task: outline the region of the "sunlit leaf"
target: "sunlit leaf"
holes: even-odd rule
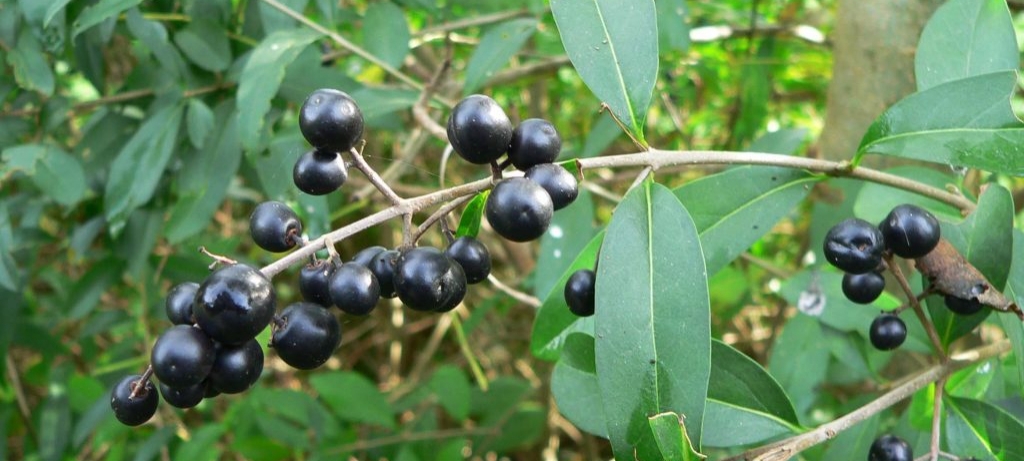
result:
[[[1005,0],[952,0],[939,7],[923,29],[915,55],[915,75],[919,91],[955,80],[999,71],[1019,69],[1019,54],[1013,23]]]
[[[494,27],[482,36],[479,44],[475,49],[466,66],[466,72],[463,93],[467,95],[474,93],[482,84],[498,70],[506,66],[513,55],[520,50],[537,29],[537,20],[524,18],[508,21]]]

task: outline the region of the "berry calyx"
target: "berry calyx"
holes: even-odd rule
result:
[[[462,236],[451,243],[445,251],[445,254],[460,265],[465,273],[467,284],[476,284],[486,279],[490,272],[491,268],[491,260],[489,251],[484,244],[474,237],[468,236]]]
[[[862,304],[869,304],[876,300],[884,290],[885,286],[885,280],[881,273],[874,271],[861,274],[845,274],[842,281],[842,290],[845,296],[852,302]]]
[[[198,325],[209,337],[218,342],[226,344],[241,344],[253,338],[267,326],[274,314],[276,306],[276,296],[270,281],[258,270],[243,264],[235,264],[219,268],[209,276],[200,286],[196,294],[193,310]]]
[[[522,242],[534,240],[542,236],[550,224],[554,209],[551,197],[542,187],[532,180],[522,177],[503,179],[493,189],[487,199],[485,206],[485,215],[492,228],[501,236],[511,241]]]
[[[911,204],[903,204],[894,208],[880,224],[879,228],[883,235],[887,247],[896,255],[905,258],[918,258],[926,255],[936,247],[941,237],[941,228],[937,219],[928,211]]]
[[[558,210],[563,208],[574,202],[578,195],[579,191],[579,186],[576,177],[567,170],[561,166],[550,163],[542,163],[534,166],[526,170],[525,177],[536,182],[539,185],[550,195],[553,205],[553,210]]]
[[[462,301],[466,292],[466,276],[461,266],[436,248],[430,247],[416,247],[403,252],[397,260],[394,275],[394,286],[400,301],[411,309],[419,311],[446,311],[454,308]]]
[[[330,311],[312,303],[300,302],[289,305],[284,309],[278,321],[275,321],[275,327],[271,337],[270,347],[274,348],[281,359],[292,367],[305,370],[317,368],[328,360],[340,343],[341,337],[340,324]]]
[[[298,217],[292,209],[282,202],[274,201],[268,201],[259,204],[250,215],[250,234],[256,244],[265,250],[273,252],[283,252],[294,248],[301,238],[302,230],[302,225]]]
[[[861,274],[875,270],[881,263],[885,242],[881,231],[869,222],[855,218],[850,218],[837,224],[830,229],[825,238],[824,247],[824,254],[827,260],[834,266],[848,273]]]
[[[184,387],[200,383],[209,375],[215,356],[214,343],[200,330],[188,325],[176,325],[163,333],[157,340],[152,349],[150,358],[154,373],[161,382],[173,387]]]
[[[192,312],[192,308],[195,295],[200,285],[194,282],[185,282],[172,287],[169,291],[165,300],[165,311],[168,318],[174,325],[190,325],[194,324],[194,317]]]
[[[329,279],[329,290],[332,301],[341,311],[354,315],[367,315],[374,309],[380,297],[380,289],[376,278],[370,270],[365,266],[355,262],[350,262],[337,267]]]
[[[314,262],[303,266],[300,271],[298,284],[300,292],[304,300],[318,304],[324,307],[331,307],[333,303],[330,296],[329,285],[329,279],[335,267],[327,260],[318,260]]]
[[[258,341],[252,339],[241,345],[237,346],[221,345],[216,348],[216,356],[209,377],[209,383],[218,391],[225,394],[233,394],[243,392],[251,387],[259,378],[262,372],[264,364],[264,356],[263,351]]]
[[[914,459],[910,445],[902,439],[890,434],[886,434],[877,438],[872,444],[869,451],[868,461],[911,461]]]
[[[326,195],[339,189],[346,182],[348,175],[347,168],[343,159],[338,153],[330,151],[313,150],[305,153],[298,158],[293,169],[293,181],[297,188],[308,195]]]
[[[577,316],[586,317],[595,314],[595,289],[596,273],[588,269],[580,269],[571,274],[564,288],[564,298],[571,312]]]
[[[114,412],[116,418],[123,424],[130,426],[138,426],[152,418],[156,411],[159,401],[159,397],[153,383],[147,379],[143,384],[141,375],[132,375],[124,378],[113,387],[111,394],[111,408]],[[130,397],[138,385],[144,386],[136,394],[134,398]]]
[[[348,151],[359,141],[363,133],[364,121],[361,111],[355,101],[347,94],[341,91],[333,89],[319,89],[310,94],[304,102],[300,110],[299,125],[300,130],[308,142],[316,148],[338,152]]]
[[[944,304],[949,310],[959,315],[972,315],[982,310],[984,305],[975,298],[969,299],[965,299],[949,295],[944,296]]]
[[[870,327],[869,334],[870,341],[875,348],[883,351],[895,349],[901,345],[905,340],[907,336],[907,329],[905,324],[898,316],[891,313],[882,313],[874,319]]]
[[[447,135],[454,150],[464,159],[475,164],[487,164],[496,160],[508,151],[513,133],[511,121],[500,106],[488,96],[476,94],[467,97],[459,102],[452,110],[447,123]]]
[[[513,166],[521,171],[525,171],[535,165],[555,162],[561,150],[562,141],[555,127],[548,120],[533,118],[522,121],[513,131],[508,156]]]

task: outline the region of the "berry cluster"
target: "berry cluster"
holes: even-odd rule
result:
[[[824,246],[825,257],[831,264],[845,272],[842,283],[842,289],[845,296],[855,303],[868,304],[876,300],[885,289],[885,279],[882,274],[887,267],[883,260],[893,255],[908,259],[920,258],[931,252],[938,244],[941,237],[941,228],[936,218],[929,212],[914,205],[904,204],[895,207],[878,226],[857,218],[847,219],[832,227],[826,235]],[[874,347],[881,350],[891,350],[900,346],[906,339],[907,331],[905,323],[899,318],[898,311],[883,312],[872,322],[869,332],[869,337]]]

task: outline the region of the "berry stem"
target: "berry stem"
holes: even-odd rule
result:
[[[492,176],[492,180],[495,184],[503,178],[503,167],[495,160],[490,163]]]
[[[132,387],[132,391],[129,396],[129,400],[133,400],[139,396],[142,390],[146,387],[145,385],[149,380],[153,373],[153,368],[150,363],[138,381],[134,383]]]
[[[211,252],[207,250],[205,246],[200,246],[198,250],[202,253],[215,260],[207,267],[212,271],[218,264],[222,264],[231,265],[237,264],[237,261],[224,256],[218,255]]]
[[[392,205],[399,205],[403,203],[404,199],[397,195],[394,191],[381,177],[365,160],[359,151],[353,147],[349,151],[354,166],[363,173],[374,186],[390,201]]]
[[[486,392],[489,387],[489,382],[469,344],[460,319],[457,312],[454,311],[450,313],[452,321],[452,325],[460,348],[470,367],[472,373],[482,391]]]
[[[892,255],[885,255],[885,262],[907,297],[907,299],[926,332],[936,352],[943,362],[949,359],[940,339],[933,325],[924,312],[915,294],[899,266],[894,260]]]
[[[471,200],[475,196],[465,196],[454,199],[440,208],[423,221],[410,238],[411,242],[414,243],[419,240],[426,231],[434,224],[439,221],[443,221],[444,218],[456,208]]]
[[[936,461],[939,459],[940,448],[941,418],[943,392],[947,377],[941,377],[935,384],[934,401],[932,423],[932,430],[930,444],[930,461]]]

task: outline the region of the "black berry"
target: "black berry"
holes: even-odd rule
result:
[[[367,315],[373,310],[380,298],[380,288],[376,278],[366,266],[354,262],[350,262],[337,267],[329,279],[329,290],[332,301],[341,311],[355,315]]]
[[[883,313],[876,317],[870,326],[869,335],[872,345],[879,350],[891,350],[900,346],[905,341],[907,334],[906,324],[896,315],[889,313]]]
[[[168,293],[165,302],[165,311],[168,318],[174,325],[190,325],[194,323],[194,317],[192,311],[194,298],[200,284],[193,282],[184,282],[171,288]]]
[[[340,343],[341,331],[339,323],[330,311],[312,303],[297,302],[284,309],[280,317],[280,321],[276,322],[270,345],[275,349],[279,357],[292,367],[305,370],[317,368],[328,360]]]
[[[386,248],[382,246],[371,246],[360,251],[355,254],[350,261],[358,264],[364,267],[368,267],[376,256],[386,250]]]
[[[554,162],[560,153],[562,142],[557,130],[549,121],[535,118],[522,121],[513,131],[508,156],[511,162],[518,170],[525,171],[535,165]]]
[[[324,195],[338,190],[348,178],[347,168],[341,155],[328,151],[313,150],[305,153],[297,159],[293,171],[293,181],[297,188],[308,195]]]
[[[904,258],[919,258],[931,252],[938,244],[941,234],[941,230],[938,220],[929,212],[915,205],[905,204],[894,208],[880,224],[879,228],[882,233],[887,247],[895,254]]]
[[[209,375],[215,356],[214,343],[200,330],[188,325],[177,325],[167,330],[158,338],[151,351],[151,364],[155,375],[162,382],[172,387],[184,387],[200,383]]]
[[[359,141],[363,132],[364,122],[362,114],[355,101],[346,93],[332,89],[319,89],[310,94],[303,104],[300,110],[299,126],[302,133],[308,142],[316,148],[337,152],[347,151]]]
[[[399,258],[395,268],[394,285],[399,298],[409,308],[420,311],[444,311],[452,309],[460,303],[466,292],[466,277],[462,267],[435,247],[418,247],[404,251]]]
[[[394,271],[401,253],[396,250],[388,250],[378,253],[372,260],[368,267],[378,281],[380,292],[380,296],[387,298],[393,298],[397,296],[394,285]]]
[[[951,311],[960,315],[971,315],[977,313],[985,306],[975,298],[969,299],[965,299],[949,295],[945,295],[944,300],[945,306]]]
[[[273,252],[282,252],[290,250],[299,242],[302,232],[302,225],[294,211],[284,203],[276,201],[269,201],[258,204],[250,216],[249,226],[250,234],[256,244],[265,250]]]
[[[513,130],[511,122],[500,106],[490,97],[482,95],[471,95],[459,102],[453,109],[447,123],[447,135],[454,150],[467,161],[476,164],[486,164],[496,160],[508,151],[511,142]]]
[[[197,323],[208,336],[218,342],[228,344],[241,344],[253,338],[267,326],[274,314],[276,306],[276,297],[270,281],[258,270],[243,264],[234,264],[219,268],[203,282],[197,292],[193,309]]]
[[[485,245],[476,238],[469,236],[464,236],[457,239],[449,245],[445,252],[447,256],[459,264],[465,273],[468,285],[478,283],[486,279],[490,272],[491,268],[491,260],[489,252]]]
[[[872,444],[869,452],[868,461],[911,461],[914,459],[910,445],[901,438],[888,434],[878,437]]]
[[[848,273],[861,274],[875,270],[880,265],[885,245],[883,236],[877,227],[861,219],[852,218],[843,221],[831,228],[826,236],[824,246],[824,253],[827,260],[836,267]]]
[[[537,239],[548,229],[553,213],[553,203],[550,195],[537,183],[527,178],[517,177],[501,180],[492,190],[485,205],[485,214],[492,228],[501,236],[512,241],[523,242]]]
[[[561,166],[550,163],[542,163],[534,166],[526,170],[525,177],[535,182],[543,188],[550,195],[553,205],[553,210],[558,210],[563,208],[574,202],[579,193],[578,182],[574,175]]]
[[[171,387],[162,382],[159,385],[159,390],[163,400],[174,407],[184,409],[196,407],[204,399],[207,389],[207,382],[205,381],[195,385],[182,387]]]
[[[304,300],[318,304],[325,307],[331,307],[333,303],[330,296],[329,285],[329,279],[335,267],[327,260],[318,260],[312,263],[304,265],[300,271],[299,278],[299,288]]]
[[[117,419],[123,424],[130,426],[138,426],[152,418],[156,411],[159,401],[159,397],[153,384],[148,380],[142,384],[140,375],[134,375],[123,378],[111,391],[111,407]],[[144,387],[136,394],[135,398],[131,398],[132,391],[140,384]]]
[[[594,271],[587,269],[580,269],[571,274],[565,285],[564,292],[564,298],[571,312],[576,315],[583,317],[592,316],[595,311],[595,285],[596,275]]]
[[[217,391],[227,394],[240,393],[250,388],[259,378],[264,366],[264,355],[258,340],[252,339],[241,345],[235,346],[221,345],[217,347],[215,360],[209,376],[209,382]]]
[[[881,273],[873,271],[862,274],[845,274],[842,281],[842,290],[844,294],[850,301],[861,304],[868,304],[876,300],[884,290],[885,286],[885,280]]]

